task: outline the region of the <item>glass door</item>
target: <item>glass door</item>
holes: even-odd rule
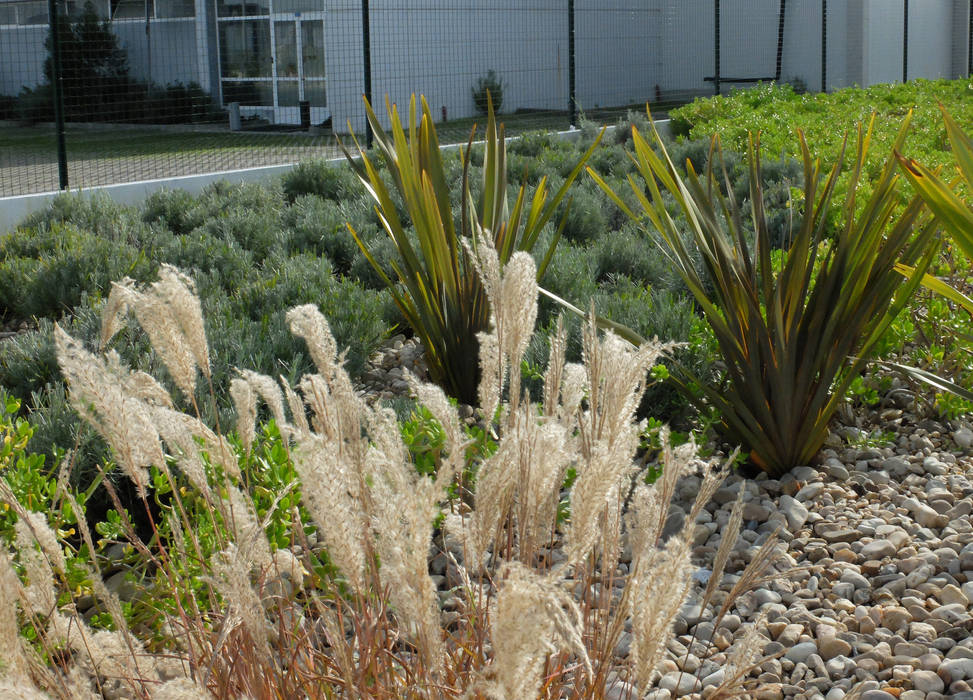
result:
[[[257,114],[278,123],[301,124],[300,103],[309,102],[311,124],[319,124],[328,118],[326,91],[323,0],[216,0],[219,19],[218,35],[223,103],[239,102],[243,114]]]
[[[324,20],[316,17],[308,18],[302,13],[296,13],[287,19],[278,18],[274,21],[277,110],[278,121],[284,123],[300,123],[299,103],[308,101],[311,111],[311,124],[317,124],[327,119],[326,83],[324,65]]]

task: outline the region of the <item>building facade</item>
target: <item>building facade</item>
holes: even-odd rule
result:
[[[314,125],[331,119],[336,131],[359,130],[365,125],[360,99],[365,89],[364,37],[361,0],[90,0],[101,18],[107,19],[127,54],[131,77],[158,85],[197,83],[223,106],[237,102],[243,115],[258,115],[274,123],[300,123],[300,103],[309,103]],[[504,110],[566,110],[569,99],[569,19],[565,0],[542,0],[501,4],[496,0],[427,0],[420,5],[399,0],[371,0],[369,24],[371,91],[377,102],[387,95],[402,105],[412,93],[424,93],[434,110],[450,118],[474,115],[471,86],[491,69],[504,81]],[[733,78],[774,75],[819,90],[902,80],[904,53],[908,51],[908,78],[954,77],[968,74],[971,0],[914,0],[909,4],[907,45],[904,37],[905,0],[789,0],[781,32],[781,0],[722,0],[720,18],[722,90],[733,87]],[[716,23],[713,0],[574,0],[576,100],[581,110],[635,104],[662,98],[713,94]],[[42,83],[48,20],[46,0],[0,0],[0,96]],[[57,0],[69,18],[80,14],[83,0]],[[827,26],[822,28],[822,7],[828,5]]]

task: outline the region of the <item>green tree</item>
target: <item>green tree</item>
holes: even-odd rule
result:
[[[113,32],[109,21],[100,19],[94,6],[90,0],[85,4],[80,16],[75,22],[62,15],[58,15],[58,25],[65,118],[70,120],[93,121],[110,120],[128,94],[130,83],[127,55]],[[54,85],[53,41],[50,34],[44,43],[48,53],[44,66],[44,74],[49,85]]]

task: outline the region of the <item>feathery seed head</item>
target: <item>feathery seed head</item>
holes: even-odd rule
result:
[[[225,550],[216,553],[211,559],[210,563],[213,573],[212,581],[229,606],[232,614],[238,615],[244,627],[248,631],[260,652],[269,656],[271,652],[268,625],[260,598],[250,583],[248,574],[253,563],[244,551],[231,542]]]
[[[288,405],[291,412],[293,423],[299,435],[305,436],[310,433],[310,427],[307,420],[304,403],[298,395],[289,385],[283,377],[279,377],[280,384],[283,388]]]
[[[112,283],[109,295],[102,313],[102,318],[100,340],[100,348],[103,352],[111,340],[125,325],[124,318],[138,294],[134,290],[134,281],[127,277],[119,282]]]
[[[565,361],[567,335],[565,330],[563,314],[558,316],[555,330],[550,339],[550,348],[547,368],[544,375],[543,404],[543,411],[546,416],[558,416],[558,401],[560,394]]]
[[[115,375],[104,360],[85,350],[82,345],[55,324],[54,334],[59,364],[70,389],[69,397],[73,408],[108,442],[120,466],[135,484],[141,497],[145,495],[145,486],[148,481],[147,466],[165,464],[158,433],[152,423],[148,407],[143,401],[126,395],[123,390],[124,380]]]
[[[439,467],[436,477],[437,486],[442,489],[446,488],[453,478],[462,468],[465,461],[465,450],[471,442],[464,433],[457,409],[449,401],[441,388],[433,384],[421,382],[410,372],[406,371],[406,377],[417,400],[426,407],[443,429],[447,458]],[[401,443],[401,438],[396,434],[397,441]]]
[[[280,388],[274,380],[267,376],[248,370],[240,370],[241,377],[249,384],[254,393],[262,399],[269,408],[281,434],[287,435],[288,425],[285,415],[283,398]]]
[[[496,601],[496,610],[491,619],[491,636],[495,653],[491,668],[493,680],[503,698],[530,698],[538,695],[542,679],[541,673],[548,654],[563,650],[576,655],[590,677],[592,669],[582,637],[583,616],[575,601],[552,580],[542,577],[518,563],[507,563],[502,574],[502,582]]]
[[[237,415],[237,431],[245,452],[249,454],[255,437],[256,410],[256,397],[249,382],[240,377],[235,377],[230,381],[229,392],[234,404]]]
[[[631,657],[637,682],[642,688],[646,688],[658,663],[662,660],[676,615],[683,605],[691,585],[691,550],[689,542],[679,536],[668,539],[664,549],[651,551],[648,556],[635,563],[626,586],[630,588],[629,603],[629,613],[632,623],[632,634]]]
[[[335,370],[336,366],[337,347],[327,321],[314,304],[307,304],[289,309],[286,318],[290,329],[293,334],[304,339],[308,347],[312,360],[320,373],[327,377]]]
[[[152,285],[152,291],[170,306],[175,320],[199,368],[206,377],[210,377],[209,352],[201,306],[193,280],[171,265],[163,264],[159,271],[160,280]]]

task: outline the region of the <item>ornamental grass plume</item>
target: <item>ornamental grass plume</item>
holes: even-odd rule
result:
[[[669,347],[653,341],[636,348],[611,333],[600,334],[593,319],[583,330],[583,364],[566,363],[563,323],[555,331],[539,405],[522,386],[518,370],[535,322],[537,273],[530,255],[515,253],[501,270],[489,236],[470,249],[492,306],[490,328],[480,339],[483,430],[495,436],[495,450],[470,462],[470,437],[442,389],[406,376],[416,397],[441,426],[444,442],[431,477],[416,470],[391,409],[368,404],[356,393],[326,320],[313,304],[290,309],[286,322],[305,340],[316,369],[293,387],[241,368],[231,384],[240,449],[196,416],[180,411],[155,379],[130,371],[114,356],[106,361],[56,329],[59,358],[71,388],[71,400],[121,455],[116,455],[147,501],[152,485],[170,486],[172,503],[162,503],[151,541],[141,542],[124,516],[123,529],[153,566],[156,590],[169,597],[157,629],[166,655],[150,654],[128,629],[124,610],[93,570],[92,593],[106,605],[118,629],[109,632],[76,620],[56,596],[37,596],[41,637],[76,653],[84,678],[98,689],[110,672],[143,697],[536,697],[541,689],[580,698],[602,698],[609,677],[623,663],[643,690],[651,684],[672,632],[672,622],[692,588],[689,559],[695,518],[726,472],[695,460],[695,443],[671,449],[663,430],[662,477],[654,486],[636,479],[634,458],[644,426],[635,419],[650,368]],[[300,505],[280,506],[294,484],[256,498],[257,417],[264,403],[275,420],[287,463],[298,474]],[[182,334],[187,349],[192,335],[187,322],[138,313],[141,296],[159,295],[159,289],[192,289],[178,273],[166,271],[160,286],[119,285],[105,321],[109,340],[126,303],[139,319]],[[662,543],[660,534],[678,479],[701,466],[699,495],[686,526]],[[21,562],[52,590],[61,583],[48,565],[51,532],[28,539],[28,516],[22,526]],[[453,587],[445,610],[437,580],[430,575],[430,546],[445,546],[446,579]],[[268,537],[278,506],[287,511],[291,548],[279,549],[280,528]],[[452,488],[459,477],[475,485],[471,506],[453,502]],[[632,630],[632,656],[625,662],[613,656],[626,623]],[[757,574],[743,575],[748,586],[758,579],[773,555],[773,544],[755,557]],[[621,550],[633,552],[628,576],[615,585]],[[30,669],[14,647],[4,647],[12,667]],[[90,531],[82,527],[82,540],[95,551]],[[564,499],[569,468],[577,474]],[[744,665],[754,660],[741,650],[736,658]],[[195,363],[209,357],[198,350],[190,353]],[[87,644],[101,644],[95,653],[82,651]]]
[[[542,681],[542,670],[549,655],[559,650],[574,654],[581,660],[584,671],[590,676],[592,669],[583,640],[583,615],[576,601],[557,585],[556,579],[541,576],[520,564],[513,562],[506,565],[501,573],[502,582],[491,624],[491,636],[495,652],[494,662],[488,670],[488,681],[478,689],[490,696],[500,699],[537,697]]]
[[[675,618],[685,601],[691,587],[691,543],[684,537],[678,536],[670,539],[662,550],[653,549],[633,563],[628,585],[631,589],[628,612],[632,620],[632,634],[631,657],[637,682],[642,688],[648,685],[657,666],[662,660]]]
[[[137,289],[133,281],[128,278],[112,286],[102,326],[101,345],[103,350],[124,324],[122,318],[131,309],[150,339],[154,350],[165,364],[178,388],[191,402],[194,398],[197,368],[207,379],[211,378],[208,348],[200,303],[191,280],[172,266],[163,263],[159,270],[159,280],[144,290]]]
[[[119,465],[136,486],[140,496],[145,496],[148,479],[148,467],[164,463],[158,432],[154,427],[144,402],[129,395],[124,390],[124,384],[105,361],[84,349],[82,345],[71,337],[55,324],[54,335],[60,367],[70,389],[69,398],[72,406],[107,442]]]
[[[7,550],[4,548],[0,550],[0,603],[0,659],[3,665],[0,674],[0,682],[18,682],[33,687],[33,683],[24,683],[29,677],[28,659],[24,647],[24,640],[20,634],[17,604],[22,592],[22,585],[14,569]]]
[[[648,371],[668,347],[657,343],[648,342],[637,348],[610,332],[599,340],[596,325],[591,321],[584,330],[583,350],[588,406],[578,417],[580,460],[577,466],[577,477],[571,492],[572,519],[567,532],[565,548],[568,563],[579,565],[593,548],[599,536],[601,519],[605,509],[618,500],[623,487],[636,468],[633,462],[644,426],[634,420],[635,413],[645,389]]]

